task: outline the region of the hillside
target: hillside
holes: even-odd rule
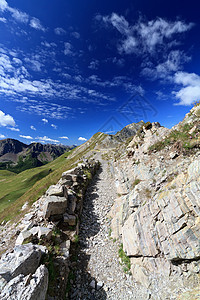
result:
[[[46,144],[36,143],[31,143],[29,146],[17,140],[13,139],[5,139],[0,141],[0,170],[8,170],[17,173],[19,173],[27,169],[41,166],[53,160],[74,147],[59,145]]]
[[[22,271],[20,279],[10,279],[3,283],[5,287],[2,295],[15,294],[16,287],[25,294],[30,289],[32,293],[43,293],[43,300],[46,294],[56,300],[67,299],[83,299],[87,295],[88,299],[151,299],[199,299],[200,273],[200,197],[200,140],[199,136],[200,116],[200,105],[196,104],[179,124],[170,129],[161,126],[158,122],[130,124],[115,135],[96,133],[90,140],[56,159],[47,165],[25,171],[17,175],[7,171],[1,171],[2,181],[5,185],[2,189],[0,203],[0,221],[11,219],[11,223],[1,223],[1,249],[11,251],[14,244],[22,251],[43,251],[42,244],[48,253],[43,260],[37,262],[30,275],[44,285],[25,285],[27,275]],[[4,255],[0,265],[8,268],[8,259]],[[99,160],[102,164],[95,176]],[[13,251],[11,256],[14,262],[16,255]],[[43,274],[37,276],[36,269]],[[26,263],[26,255],[21,263]],[[93,182],[89,183],[93,176]]]

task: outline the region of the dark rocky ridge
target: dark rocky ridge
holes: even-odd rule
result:
[[[12,153],[17,154],[25,150],[25,149],[29,146],[19,141],[14,139],[9,138],[7,139],[0,140],[0,155],[1,157],[6,154],[8,153]]]
[[[51,156],[46,160],[50,161],[72,148],[68,146],[62,145],[43,144],[39,143],[32,143],[29,145],[27,145],[17,140],[8,138],[9,139],[0,140],[0,161],[9,161],[16,162],[16,160],[14,160],[10,155],[10,159],[8,158],[8,154],[16,154],[16,156],[13,156],[15,159],[19,157],[19,155],[23,155],[24,158],[27,154],[32,154],[33,157],[37,157],[40,160],[42,160],[41,157],[38,157],[43,151],[43,153],[47,153]]]
[[[40,166],[51,161],[73,148],[73,147],[62,145],[43,144],[39,143],[31,143],[29,146],[17,140],[8,138],[10,139],[5,139],[0,141],[0,169],[6,169],[18,173],[27,169]]]

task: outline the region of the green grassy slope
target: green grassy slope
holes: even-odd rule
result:
[[[56,184],[61,177],[61,174],[65,171],[72,168],[79,162],[82,160],[83,156],[95,148],[98,143],[102,140],[102,134],[98,133],[93,136],[90,140],[78,147],[70,151],[65,153],[53,161],[47,164],[40,167],[26,170],[18,174],[13,173],[8,171],[4,171],[0,170],[0,182],[1,186],[0,191],[0,223],[4,220],[15,220],[19,218],[21,214],[27,211],[21,212],[21,208],[25,202],[28,202],[30,207],[39,197],[43,195],[50,185]]]
[[[29,192],[30,189],[38,182],[48,176],[54,177],[53,173],[61,167],[66,165],[66,158],[71,152],[64,154],[58,158],[54,161],[40,167],[26,170],[18,174],[3,170],[0,170],[0,182],[1,186],[0,191],[0,223],[4,219],[10,219],[10,216],[17,214],[15,210],[12,214],[13,205],[16,206],[15,202],[23,196],[24,198],[24,194]],[[26,203],[21,199],[20,203]],[[10,214],[11,211],[11,215]]]

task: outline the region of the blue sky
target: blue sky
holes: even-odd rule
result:
[[[200,41],[199,37],[200,27],[199,11],[200,5],[197,1],[175,1],[142,0],[128,1],[51,0],[35,1],[21,0],[0,0],[0,138],[15,138],[27,143],[35,141],[47,143],[79,144],[90,138],[97,131],[112,133],[133,122],[143,121],[159,121],[162,125],[170,127],[179,122],[190,109],[193,102],[200,100],[200,78],[199,65]]]

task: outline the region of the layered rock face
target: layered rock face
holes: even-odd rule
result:
[[[79,229],[79,219],[81,214],[84,194],[90,179],[99,166],[99,162],[91,161],[84,164],[80,164],[76,167],[63,173],[61,178],[57,184],[49,187],[45,194],[39,200],[35,202],[30,212],[24,216],[15,229],[16,235],[15,247],[2,255],[0,262],[0,299],[41,300],[46,299],[48,286],[49,286],[48,297],[53,296],[53,299],[65,299],[66,287],[68,278],[70,261],[69,255],[71,244],[78,233]]]
[[[136,135],[128,146],[126,155],[122,158],[115,162],[116,181],[119,196],[116,200],[110,214],[112,218],[112,237],[117,238],[122,238],[124,250],[131,259],[131,271],[134,279],[151,291],[153,299],[176,299],[177,295],[183,295],[181,299],[198,299],[196,298],[184,298],[184,292],[188,290],[191,295],[199,295],[200,277],[200,153],[197,147],[191,154],[183,155],[174,151],[174,145],[169,145],[160,151],[152,152],[148,150],[155,142],[162,141],[170,134],[169,130],[154,123],[148,128],[142,128],[142,138]]]

